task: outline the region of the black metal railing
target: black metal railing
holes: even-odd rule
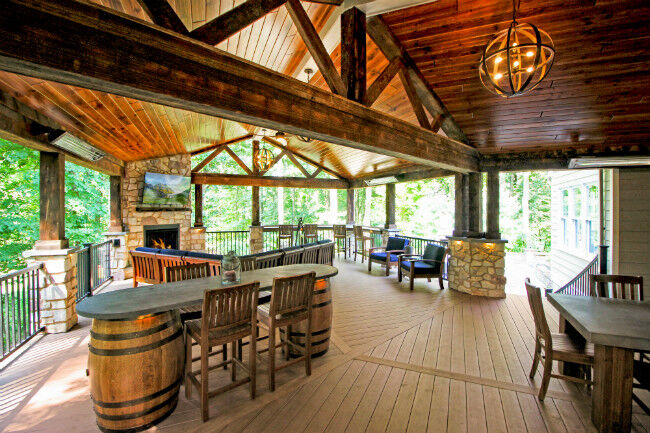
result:
[[[88,296],[92,296],[93,291],[99,287],[111,278],[111,267],[110,250],[112,242],[111,240],[96,244],[85,244],[84,247],[77,251],[77,288],[76,301],[78,302]]]
[[[590,263],[574,278],[559,289],[554,292],[563,294],[581,296],[590,296],[590,286],[589,275],[598,274],[600,268],[599,257],[597,254]]]
[[[422,255],[425,249],[428,244],[433,244],[441,246],[446,248],[448,245],[448,240],[439,240],[403,235],[399,234],[395,236],[397,237],[407,239],[409,239],[409,244],[411,247],[413,254],[417,254]],[[448,275],[448,270],[449,256],[447,254],[443,269],[443,279],[447,281]]]
[[[11,354],[43,329],[40,322],[40,295],[42,262],[17,271],[12,272],[0,277],[0,340],[2,351],[1,361]]]
[[[224,255],[233,250],[237,255],[244,255],[249,254],[250,247],[249,242],[250,235],[248,230],[233,230],[229,231],[206,231],[206,250],[212,254],[220,254]]]

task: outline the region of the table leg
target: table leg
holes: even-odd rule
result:
[[[594,387],[592,395],[592,420],[600,433],[608,433],[631,432],[631,422],[634,351],[618,347],[595,345],[594,376]]]
[[[559,362],[559,368],[562,374],[569,376],[576,377],[584,377],[584,367],[580,364],[565,362]],[[559,323],[559,332],[564,333],[570,336],[573,340],[578,341],[585,342],[584,337],[575,329],[571,323],[566,320],[560,314]]]

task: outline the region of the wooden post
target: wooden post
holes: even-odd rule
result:
[[[453,236],[465,236],[467,229],[466,218],[467,214],[466,210],[467,196],[467,175],[458,172],[455,176],[455,225],[453,233]]]
[[[346,224],[351,225],[355,224],[355,202],[354,189],[350,188],[346,190],[347,192],[347,219]]]
[[[203,184],[195,184],[195,220],[194,227],[203,227]]]
[[[366,92],[366,14],[358,9],[354,7],[344,12],[341,16],[341,75],[344,83],[347,88],[347,98],[359,102],[363,103]]]
[[[260,215],[260,191],[259,186],[252,186],[252,211],[251,226],[261,226]],[[254,175],[259,175],[259,168],[256,164],[255,159],[260,149],[260,144],[258,140],[253,140],[253,153],[252,170]]]
[[[491,239],[501,239],[499,220],[500,214],[500,199],[499,172],[495,170],[488,170],[487,175],[487,237]]]
[[[122,232],[124,229],[122,217],[121,196],[122,180],[121,176],[110,176],[110,221],[109,232]]]
[[[468,236],[476,237],[481,233],[482,199],[482,173],[477,172],[473,172],[468,175]]]
[[[40,231],[39,240],[36,244],[36,249],[63,249],[68,247],[68,241],[65,237],[65,157],[63,154],[51,152],[40,152]]]
[[[396,228],[395,220],[396,204],[396,199],[395,195],[396,187],[394,183],[386,184],[386,195],[385,199],[386,209],[386,219],[385,228],[388,229]]]

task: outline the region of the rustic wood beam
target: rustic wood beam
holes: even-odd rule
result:
[[[487,212],[486,210],[487,237],[493,239],[501,239],[499,219],[500,215],[500,195],[499,172],[495,170],[491,170],[487,172],[487,180],[486,184],[487,194]]]
[[[312,159],[298,152],[294,151],[290,149],[286,146],[274,139],[270,137],[264,137],[263,140],[268,143],[284,151],[288,154],[292,154],[306,162],[316,168],[319,168],[329,174],[339,179],[345,180],[345,178],[337,172],[326,167]]]
[[[198,172],[204,168],[206,166],[223,151],[226,146],[227,145],[221,145],[223,146],[216,149],[202,161],[194,167],[191,171],[194,172]]]
[[[68,242],[65,236],[65,156],[59,153],[47,152],[40,152],[40,218],[39,241],[36,248],[51,249],[56,249],[67,248]]]
[[[353,188],[348,188],[346,191],[346,224],[351,225],[355,224],[355,196]]]
[[[203,184],[195,184],[195,209],[194,207],[195,218],[194,227],[203,227]]]
[[[187,34],[188,30],[187,29],[177,14],[167,0],[137,0],[144,11],[151,19],[154,23],[158,25],[181,34]]]
[[[380,16],[374,16],[367,20],[367,30],[369,35],[390,62],[396,58],[400,58],[405,67],[414,87],[422,102],[429,112],[435,117],[440,114],[443,116],[441,126],[444,132],[450,137],[464,143],[468,142],[467,138],[460,127],[446,108],[444,104],[427,82],[409,55]]]
[[[362,103],[366,97],[366,15],[355,6],[345,11],[341,16],[341,75],[343,82],[347,89],[347,98]]]
[[[250,25],[266,15],[286,2],[286,0],[249,0],[244,3],[220,15],[208,23],[190,32],[191,37],[211,45],[216,45]]]
[[[384,69],[380,74],[373,82],[367,90],[364,105],[369,107],[373,105],[376,100],[385,89],[402,67],[402,63],[400,57],[395,57]]]
[[[465,204],[467,203],[467,196],[468,174],[457,173],[455,176],[455,211],[453,236],[465,236],[467,229],[467,213]]]
[[[194,156],[207,152],[212,151],[222,146],[225,146],[237,143],[248,139],[254,136],[253,132],[242,136],[235,137],[227,140],[222,140],[219,142],[201,149],[190,152],[191,155]]]
[[[410,103],[415,113],[420,126],[426,129],[430,129],[431,127],[426,113],[421,102],[421,101],[405,68],[401,68],[399,72],[400,78]]]
[[[394,183],[386,184],[385,205],[386,211],[385,228],[387,229],[396,228],[396,187]]]
[[[261,209],[260,190],[258,185],[252,185],[251,192],[251,226],[261,226]],[[255,161],[255,156],[259,153],[260,149],[260,143],[258,139],[253,140],[252,147],[252,157],[253,159],[252,164],[254,176],[260,177],[259,172],[259,168]]]
[[[304,0],[310,3],[328,4],[329,5],[340,6],[343,2],[343,0]]]
[[[124,231],[122,216],[122,208],[121,204],[122,190],[122,176],[110,176],[109,180],[110,184],[110,214],[109,231],[114,232],[120,232]]]
[[[238,155],[233,151],[229,147],[225,146],[224,149],[231,157],[246,173],[250,175],[253,174],[253,173],[249,167],[240,159]]]
[[[261,187],[279,187],[302,188],[341,189],[345,189],[349,187],[348,181],[337,179],[314,179],[290,177],[259,176],[251,175],[238,175],[219,173],[192,173],[192,183],[219,185],[256,186]]]
[[[360,188],[369,186],[366,182],[373,179],[382,178],[390,176],[394,176],[396,179],[396,183],[406,182],[450,176],[454,175],[453,171],[438,169],[423,168],[419,167],[420,168],[405,170],[391,170],[351,180],[351,186],[354,188]]]
[[[287,153],[287,156],[290,160],[301,172],[305,177],[309,178],[310,174],[304,167],[295,157],[292,153]]]
[[[88,3],[71,0],[5,0],[0,6],[0,69],[183,109],[333,143],[405,159],[411,162],[466,172],[478,169],[478,153],[475,149],[393,117],[238,58],[180,35]]]
[[[283,150],[277,155],[276,155],[270,164],[268,168],[268,169],[265,170],[260,172],[261,175],[263,175],[271,170],[276,163],[277,163],[286,155],[286,151],[284,150]]]
[[[314,26],[299,0],[288,0],[286,3],[287,10],[297,30],[308,49],[331,91],[339,95],[346,96],[346,88],[344,83],[339,75],[329,54],[326,50]]]
[[[474,172],[468,174],[468,199],[469,203],[468,214],[468,236],[476,236],[481,232],[482,210],[482,173]]]
[[[322,168],[318,167],[309,177],[311,178],[315,178],[322,172]]]

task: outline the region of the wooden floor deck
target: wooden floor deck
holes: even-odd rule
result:
[[[181,397],[175,413],[151,431],[162,432],[371,432],[595,432],[590,417],[590,396],[582,387],[552,379],[547,399],[542,403],[535,396],[542,377],[528,378],[533,348],[533,323],[525,297],[510,294],[504,301],[472,297],[450,290],[438,291],[436,282],[416,281],[415,291],[409,292],[407,283],[399,284],[393,274],[387,279],[378,268],[370,276],[363,265],[340,261],[340,275],[333,279],[334,317],[331,351],[314,362],[313,376],[305,377],[301,364],[282,370],[277,377],[278,388],[273,394],[266,390],[266,369],[261,364],[258,379],[259,397],[251,401],[245,386],[212,400],[210,422],[201,423],[196,395],[189,401]],[[85,371],[89,323],[83,319],[79,327],[70,333],[43,337],[19,358],[0,373],[0,432],[96,432]],[[634,406],[633,431],[650,433],[650,419]],[[552,327],[557,328],[557,313],[547,305],[547,314]],[[210,377],[216,384],[229,378],[218,369]]]

